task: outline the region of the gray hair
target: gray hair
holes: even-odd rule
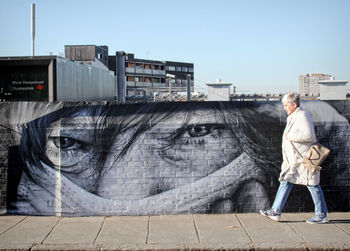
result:
[[[284,95],[282,99],[282,102],[293,103],[297,104],[297,107],[301,106],[300,105],[300,98],[299,94],[295,93],[288,93]]]

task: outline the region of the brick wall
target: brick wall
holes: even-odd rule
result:
[[[255,212],[259,209],[270,207],[278,186],[278,178],[281,162],[281,137],[287,118],[280,102],[209,102],[128,104],[83,102],[79,103],[30,103],[0,103],[1,120],[0,177],[1,181],[0,204],[3,212],[24,214],[55,215],[142,215],[161,214]],[[302,103],[302,107],[310,113],[315,124],[316,134],[321,142],[333,151],[324,164],[321,177],[321,184],[330,211],[349,211],[350,187],[349,149],[350,145],[349,102],[343,101],[330,102],[311,101]],[[307,188],[301,186],[295,186],[284,210],[296,212],[313,211],[313,204]]]
[[[6,213],[7,190],[7,168],[8,164],[7,159],[7,145],[1,142],[0,147],[0,213]],[[6,129],[0,129],[0,134],[6,136],[4,135],[8,135],[8,133]],[[1,141],[3,142],[7,139],[5,137],[1,137]]]

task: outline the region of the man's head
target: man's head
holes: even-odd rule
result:
[[[289,93],[283,96],[285,97],[282,98],[282,102],[284,109],[287,113],[289,115],[291,115],[300,105],[300,98],[298,94],[294,93]]]

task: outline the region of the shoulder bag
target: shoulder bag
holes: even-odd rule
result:
[[[304,156],[301,155],[294,145],[293,142],[290,141],[294,149],[302,159],[302,163],[309,172],[314,173],[316,170],[319,171],[322,169],[321,165],[330,153],[330,150],[326,147],[317,142],[313,144],[305,154]]]

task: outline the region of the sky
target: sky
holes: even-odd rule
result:
[[[174,1],[158,0],[31,0],[0,0],[0,56],[31,56],[30,15],[30,3],[36,3],[36,13],[35,55],[55,55],[64,56],[64,45],[108,45],[110,55],[115,55],[116,50],[134,54],[135,58],[187,62],[194,64],[195,91],[205,92],[207,83],[215,82],[220,78],[222,82],[234,84],[238,93],[283,93],[298,90],[298,76],[310,73],[319,73],[330,74],[336,79],[350,81],[350,0],[178,0]],[[346,89],[350,89],[349,82]]]

